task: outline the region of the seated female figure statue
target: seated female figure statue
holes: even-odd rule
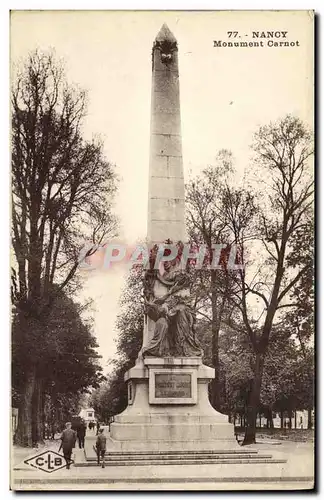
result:
[[[147,315],[154,321],[155,321],[154,334],[147,347],[143,349],[143,354],[151,356],[162,357],[166,357],[171,355],[171,349],[169,335],[169,322],[168,309],[166,304],[161,304],[153,302],[149,302],[145,301],[146,311]]]
[[[155,322],[155,324],[153,336],[148,345],[143,350],[143,355],[161,357],[180,356],[184,357],[193,356],[202,356],[203,352],[197,339],[195,329],[195,314],[180,296],[173,296],[167,301],[161,304],[161,298],[151,302],[145,301],[147,315]]]

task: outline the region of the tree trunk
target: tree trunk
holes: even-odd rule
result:
[[[262,418],[260,413],[259,416],[259,427],[262,428]]]
[[[297,428],[297,412],[295,409],[294,416],[294,426],[296,430]]]
[[[215,370],[215,377],[212,383],[212,405],[216,410],[220,410],[220,395],[221,391],[220,382],[220,373],[219,350],[219,333],[221,324],[221,320],[226,303],[226,297],[227,295],[226,290],[223,294],[220,305],[218,300],[219,294],[217,283],[217,270],[211,270],[211,288],[212,322],[212,356],[213,366]]]
[[[272,408],[269,412],[269,419],[270,425],[270,429],[273,429],[274,427],[273,417]]]
[[[273,427],[273,423],[272,408],[268,408],[267,411],[266,415],[267,421],[267,428],[268,428],[272,429]]]
[[[264,356],[257,352],[255,362],[254,377],[251,390],[249,397],[247,412],[247,426],[246,426],[244,439],[242,444],[246,445],[255,443],[256,427],[256,423],[257,411],[259,404],[264,362]]]
[[[35,386],[35,370],[33,367],[26,375],[26,380],[24,388],[22,397],[22,401],[19,408],[18,421],[18,425],[15,437],[15,442],[22,446],[28,447],[32,447],[33,443],[32,428],[32,407],[33,397]]]
[[[35,387],[33,401],[33,421],[34,425],[33,439],[36,443],[43,443],[44,430],[43,399],[43,394],[42,392],[43,388],[43,384],[42,379],[36,377],[35,383]]]
[[[281,427],[282,430],[284,427],[284,415],[282,410],[280,413]]]
[[[309,408],[308,411],[308,424],[307,428],[310,429],[312,429],[312,408]]]

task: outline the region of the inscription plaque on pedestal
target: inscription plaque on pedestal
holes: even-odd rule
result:
[[[149,368],[149,400],[150,404],[195,404],[197,401],[197,373],[195,369],[189,368],[171,368]]]
[[[187,373],[184,374],[180,373],[155,373],[155,398],[191,398],[192,394],[191,387],[191,374]]]

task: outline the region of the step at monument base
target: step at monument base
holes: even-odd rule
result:
[[[107,466],[122,466],[165,465],[185,465],[218,464],[267,464],[271,463],[275,464],[284,463],[287,461],[273,458],[271,454],[259,454],[257,450],[244,450],[213,450],[173,452],[154,451],[120,452],[108,451],[105,456],[105,461]],[[97,459],[94,449],[87,446],[85,449],[85,461],[76,465],[80,466],[97,466]]]

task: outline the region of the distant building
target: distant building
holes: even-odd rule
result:
[[[95,422],[95,412],[93,408],[85,408],[87,409],[82,409],[79,414],[80,417],[87,423],[88,423],[91,421]]]

